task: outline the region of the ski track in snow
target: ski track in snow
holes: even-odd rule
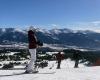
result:
[[[86,67],[81,64],[80,63],[79,68],[73,68],[74,64],[74,63],[73,61],[65,60],[64,60],[61,65],[61,69],[56,69],[56,65],[57,65],[55,61],[51,61],[49,64],[49,65],[50,66],[43,69],[39,69],[39,71],[41,74],[28,74],[16,75],[13,74],[17,73],[21,73],[25,71],[26,70],[0,70],[0,80],[100,80],[100,69],[99,65],[98,67]],[[43,73],[50,73],[53,72],[57,72],[53,74],[42,74]],[[48,69],[50,68],[48,67],[52,67],[52,69]]]

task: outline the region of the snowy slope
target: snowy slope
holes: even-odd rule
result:
[[[100,80],[100,75],[99,77],[100,73],[100,67],[86,67],[81,64],[79,66],[81,67],[76,69],[74,67],[73,69],[74,62],[67,60],[65,60],[62,62],[61,69],[56,69],[56,62],[54,61],[49,63],[49,67],[43,69],[39,69],[40,73],[43,73],[41,74],[30,74],[16,75],[11,75],[11,74],[24,72],[24,70],[0,70],[0,80]],[[44,74],[46,73],[50,73],[53,72],[57,72],[53,74]],[[49,69],[50,66],[54,65],[52,66],[55,66],[51,69]],[[7,76],[8,75],[10,76]]]

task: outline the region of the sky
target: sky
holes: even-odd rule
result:
[[[100,0],[0,0],[0,27],[22,27],[20,28],[27,27],[32,25],[34,26],[48,29],[53,28],[63,28],[80,29],[91,29],[100,30],[99,26],[100,24]]]

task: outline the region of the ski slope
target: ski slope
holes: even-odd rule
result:
[[[53,61],[49,62],[49,66],[43,69],[39,69],[40,75],[39,73],[35,74],[20,74],[21,73],[25,71],[26,70],[0,70],[0,80],[100,80],[100,69],[99,65],[97,68],[97,66],[93,67],[86,67],[82,64],[79,65],[80,68],[73,68],[74,64],[74,62],[69,60],[63,60],[61,65],[61,69],[56,69],[56,65],[57,65],[55,61]],[[52,67],[52,69],[48,69],[51,67]],[[15,75],[15,74],[19,74],[19,75]],[[56,73],[53,73],[54,72]]]

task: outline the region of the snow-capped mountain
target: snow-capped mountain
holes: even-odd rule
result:
[[[85,30],[87,31],[77,30],[71,30],[66,28],[62,29],[50,29],[52,30],[41,29],[37,28],[37,32],[36,34],[38,38],[38,39],[47,44],[59,44],[65,46],[63,47],[70,46],[75,46],[85,48],[90,48],[99,49],[100,47],[100,33],[97,33],[93,31]],[[11,28],[0,28],[0,44],[15,42],[19,43],[20,42],[24,42],[24,43],[28,42],[27,35],[27,28],[26,30]]]

